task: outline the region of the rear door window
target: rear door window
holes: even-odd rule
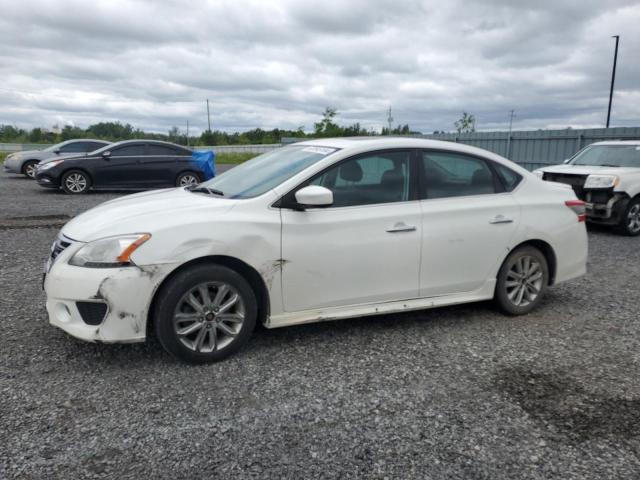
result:
[[[97,150],[107,145],[102,143],[96,142],[86,142],[85,146],[86,152],[91,152]]]
[[[436,151],[423,151],[421,155],[422,179],[422,198],[432,199],[465,196],[492,194],[497,192],[496,180],[492,171],[487,162],[479,158],[459,153]]]
[[[161,145],[154,145],[152,144],[148,146],[148,155],[155,156],[175,156],[179,155],[176,149],[169,146]]]
[[[125,146],[112,150],[111,155],[114,156],[140,156],[145,155],[145,144],[138,144],[136,145],[131,145]]]
[[[86,142],[75,142],[63,146],[60,148],[60,152],[63,153],[79,153],[86,152],[85,146]]]

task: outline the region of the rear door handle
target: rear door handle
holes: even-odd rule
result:
[[[386,232],[391,233],[406,232],[415,231],[417,227],[410,225],[408,225],[403,222],[399,222],[395,224],[394,225],[394,226],[387,229]]]
[[[506,217],[505,216],[500,214],[495,217],[491,220],[488,222],[491,224],[502,224],[513,223],[513,219]]]

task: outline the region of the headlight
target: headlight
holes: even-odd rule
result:
[[[88,243],[78,250],[69,261],[69,265],[94,268],[111,268],[131,265],[130,256],[137,248],[149,239],[152,236],[146,232],[141,234],[135,234],[103,238]]]
[[[64,162],[64,160],[58,160],[54,161],[38,164],[38,170],[43,171],[41,170],[46,170],[58,165]]]
[[[614,175],[589,175],[585,181],[584,188],[594,189],[599,188],[608,188],[612,187],[617,186],[619,182],[619,178]]]
[[[532,172],[539,178],[542,179],[544,175],[544,172],[541,170],[536,170]]]

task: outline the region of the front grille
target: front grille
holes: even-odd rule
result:
[[[65,236],[59,235],[54,242],[51,248],[51,252],[50,256],[51,258],[51,262],[53,262],[59,254],[72,244],[71,243]]]
[[[560,173],[544,172],[543,180],[550,181],[571,185],[577,197],[582,200],[585,200],[584,184],[588,175],[568,174]]]
[[[84,302],[80,301],[75,303],[82,318],[82,319],[87,325],[96,326],[101,324],[107,312],[107,306],[105,303],[97,302]]]

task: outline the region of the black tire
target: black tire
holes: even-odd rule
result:
[[[61,188],[68,194],[83,194],[88,192],[91,186],[91,180],[89,176],[86,172],[79,170],[71,170],[64,173],[61,179]]]
[[[175,183],[177,187],[187,187],[185,186],[196,184],[201,182],[201,176],[197,172],[191,171],[186,171],[180,173],[176,178],[176,183]],[[188,181],[188,179],[193,179],[196,181]]]
[[[29,160],[25,162],[24,163],[22,167],[22,172],[26,177],[31,179],[35,179],[35,168],[39,162],[40,161],[34,160]]]
[[[632,236],[636,236],[640,235],[640,198],[632,198],[629,202],[625,210],[617,227],[617,231],[623,235]]]
[[[237,351],[247,343],[255,327],[257,315],[257,304],[256,297],[250,285],[240,274],[224,266],[212,264],[199,264],[186,269],[178,273],[163,286],[157,295],[158,300],[154,309],[154,324],[156,337],[165,350],[180,359],[189,363],[200,364],[220,361]],[[213,314],[215,298],[210,302],[205,302],[198,288],[207,285],[207,295],[216,296],[220,291],[219,285],[226,285],[231,295],[239,295],[235,305],[237,309],[242,304],[243,323],[224,325],[239,329],[232,337],[219,328],[220,320],[216,316],[212,319],[206,315],[234,316],[240,313],[223,313]],[[180,328],[173,317],[178,314],[198,317],[197,321],[188,318],[185,330],[200,325],[199,329],[194,330],[188,335],[179,335],[177,330]],[[193,305],[184,299],[192,292],[199,296],[194,300],[211,305],[203,311],[197,311],[194,307],[192,313],[182,313],[184,306]],[[201,351],[196,345],[200,336],[200,332],[204,332],[202,344],[206,338],[209,347],[213,344],[213,351]],[[228,300],[221,300],[222,304],[229,301],[232,297],[224,297]],[[186,343],[193,343],[189,347]]]
[[[522,315],[528,313],[538,306],[543,297],[549,282],[549,268],[545,257],[541,251],[534,247],[528,245],[519,248],[510,253],[503,263],[498,274],[494,297],[494,301],[503,312],[509,315]],[[519,266],[523,271],[527,270],[527,258],[532,272],[521,278],[517,278]],[[533,281],[528,280],[538,276],[539,271],[541,275]],[[536,270],[533,266],[534,262],[539,266]]]

